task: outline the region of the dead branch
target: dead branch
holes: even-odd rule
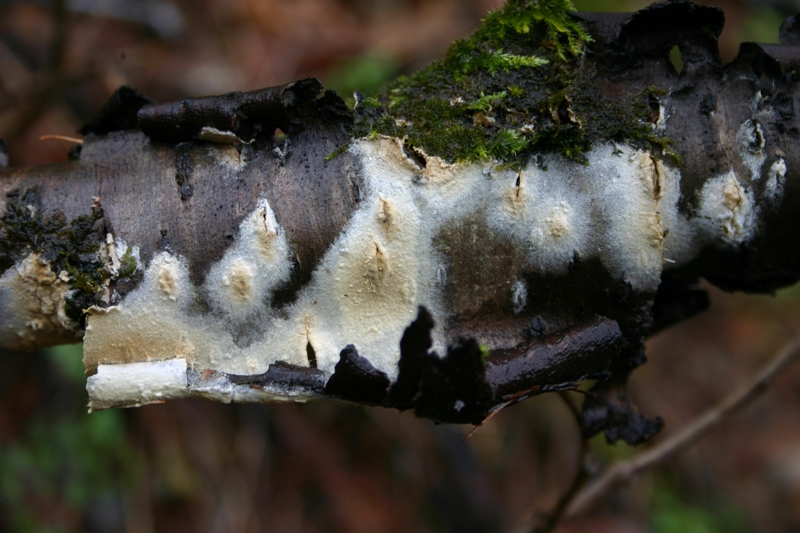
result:
[[[586,512],[605,495],[616,486],[630,481],[633,477],[657,466],[702,438],[715,427],[723,422],[767,391],[772,381],[800,358],[800,334],[797,334],[762,367],[752,379],[740,385],[737,389],[673,434],[668,436],[648,450],[631,459],[614,464],[575,495],[568,505],[564,519],[568,520]]]
[[[340,97],[311,78],[257,91],[155,104],[132,89],[122,87],[84,128],[79,158],[58,165],[0,170],[0,347],[28,349],[83,339],[91,408],[104,409],[196,395],[230,403],[327,398],[406,409],[437,421],[479,423],[497,408],[589,378],[597,383],[584,407],[582,432],[642,443],[661,427],[634,411],[624,390],[628,374],[642,362],[645,337],[707,308],[708,298],[694,287],[701,277],[729,290],[771,292],[800,279],[800,204],[796,66],[800,58],[792,23],[781,28],[782,46],[745,43],[735,61],[722,66],[716,43],[724,22],[721,10],[683,0],[670,0],[629,15],[572,13],[562,0],[514,0],[440,61],[348,109]],[[678,73],[668,55],[677,45],[686,65]]]

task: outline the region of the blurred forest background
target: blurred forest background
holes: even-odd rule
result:
[[[501,532],[534,513],[548,510],[572,480],[580,440],[572,415],[558,395],[545,395],[503,411],[464,442],[470,427],[438,426],[407,413],[327,403],[304,405],[224,405],[197,400],[87,415],[80,344],[31,354],[0,352],[0,532],[353,532]],[[130,84],[157,101],[265,87],[315,75],[348,99],[356,87],[368,93],[398,74],[410,73],[444,54],[452,40],[468,35],[500,0],[141,0],[0,1],[0,137],[8,141],[11,165],[29,165],[64,160],[70,145],[59,141],[39,141],[44,134],[71,135],[121,84]],[[603,506],[558,530],[566,532],[800,532],[800,368],[779,378],[767,395],[665,466],[610,495]],[[744,380],[794,332],[800,322],[800,289],[788,289],[775,297],[730,295],[711,288],[712,310],[653,338],[647,346],[650,362],[632,375],[632,394],[644,413],[664,416],[668,434]],[[721,44],[725,61],[736,55],[740,41],[776,42],[781,19],[800,10],[796,1],[761,3],[732,0],[706,3],[722,6],[728,18]],[[625,445],[608,446],[600,436],[592,441],[599,466],[636,452]],[[632,11],[648,1],[576,1],[580,10]]]

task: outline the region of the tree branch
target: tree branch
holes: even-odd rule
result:
[[[565,517],[566,521],[587,511],[601,498],[617,485],[629,481],[635,476],[660,464],[700,439],[710,431],[767,390],[771,382],[786,369],[800,358],[800,334],[798,334],[770,359],[751,380],[744,383],[714,406],[698,416],[675,433],[632,459],[616,463],[576,494],[568,505]]]
[[[790,25],[783,29],[781,46],[746,44],[731,65],[721,65],[716,41],[724,22],[721,10],[681,0],[666,1],[629,15],[573,13],[568,0],[511,0],[503,10],[490,14],[476,34],[454,44],[446,58],[359,101],[354,110],[314,78],[256,91],[154,104],[131,89],[123,87],[83,130],[80,158],[58,165],[0,170],[0,347],[26,349],[83,339],[91,408],[102,409],[197,395],[225,402],[336,399],[407,409],[438,421],[479,423],[496,408],[585,379],[597,380],[584,431],[640,443],[660,428],[634,411],[625,392],[626,376],[643,361],[643,341],[649,334],[705,309],[708,300],[694,287],[701,276],[726,289],[770,292],[800,279],[800,165],[795,72],[800,56]],[[668,56],[674,46],[680,47],[686,68],[677,73]]]

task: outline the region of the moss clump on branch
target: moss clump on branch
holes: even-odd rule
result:
[[[408,145],[453,162],[469,162],[492,159],[522,165],[533,153],[554,152],[581,161],[594,142],[627,141],[662,152],[669,141],[655,134],[650,118],[652,93],[642,93],[614,99],[605,97],[595,82],[595,72],[590,62],[582,61],[584,47],[593,40],[572,14],[574,8],[569,0],[510,0],[502,10],[489,13],[478,30],[470,37],[454,43],[445,58],[409,77],[402,77],[381,89],[375,98],[361,98],[356,108],[355,137],[368,137],[380,134],[403,138]]]
[[[49,262],[50,268],[57,276],[64,272],[68,275],[72,291],[66,300],[66,315],[83,329],[85,323],[84,310],[92,305],[101,304],[100,299],[110,281],[130,277],[136,270],[136,259],[128,248],[121,259],[121,269],[116,273],[109,271],[99,255],[104,229],[102,225],[103,211],[100,206],[93,206],[89,214],[79,216],[68,222],[60,210],[43,217],[40,213],[36,191],[32,189],[22,195],[17,191],[9,195],[5,213],[0,219],[0,275],[29,254],[35,253]]]

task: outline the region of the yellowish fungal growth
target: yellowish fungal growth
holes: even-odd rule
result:
[[[253,295],[253,269],[241,259],[236,259],[227,274],[223,275],[223,285],[230,287],[231,296],[234,300],[247,301],[251,299]]]
[[[178,294],[178,290],[176,277],[175,266],[170,262],[163,265],[159,270],[157,276],[157,284],[160,291],[168,298],[174,301],[177,300]]]
[[[707,181],[701,192],[702,203],[700,209],[700,219],[708,235],[712,239],[731,244],[743,243],[753,235],[755,227],[753,219],[753,203],[750,192],[740,183],[735,172],[732,170],[727,173]]]
[[[52,270],[49,262],[37,254],[33,252],[4,273],[0,280],[0,315],[11,318],[0,325],[0,344],[14,349],[31,350],[44,346],[75,341],[78,337],[70,330],[76,325],[65,315],[65,301],[71,290],[67,273],[63,272],[57,275]]]
[[[283,240],[279,237],[276,219],[268,203],[265,200],[260,203],[258,208],[250,215],[248,220],[241,227],[241,241],[245,242],[249,240],[253,240],[253,249],[263,257],[266,261],[276,262],[285,258],[280,255],[287,253],[287,246],[284,238]]]
[[[93,373],[99,364],[165,360],[180,357],[192,361],[196,358],[199,339],[207,336],[201,330],[187,328],[184,317],[195,300],[196,293],[189,279],[187,268],[183,261],[163,251],[150,264],[139,287],[125,297],[121,305],[110,307],[106,309],[94,307],[89,309],[84,346],[84,362],[88,372]]]
[[[546,219],[546,222],[549,226],[549,232],[552,237],[557,238],[561,237],[567,234],[569,230],[571,213],[565,202],[562,202],[555,206],[551,212],[551,216]]]
[[[765,188],[765,196],[772,201],[776,201],[782,198],[787,168],[785,158],[779,156],[774,163],[770,167]]]

